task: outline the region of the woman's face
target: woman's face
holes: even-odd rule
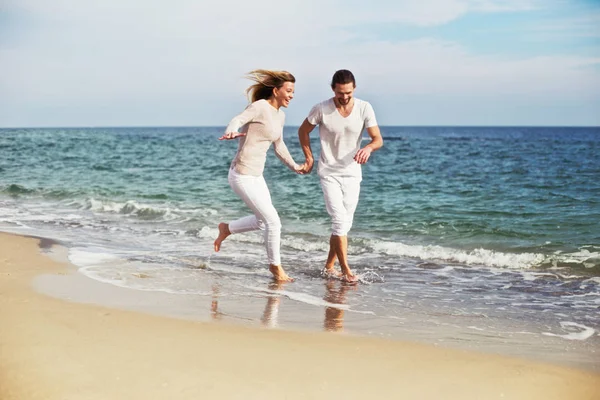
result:
[[[291,82],[286,82],[279,88],[275,88],[273,91],[273,95],[275,99],[280,107],[288,107],[291,100],[294,96],[294,92],[295,84]]]

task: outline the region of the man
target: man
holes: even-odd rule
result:
[[[368,102],[352,97],[356,86],[353,74],[347,70],[339,70],[333,76],[331,83],[334,97],[315,105],[299,129],[298,135],[306,160],[303,168],[307,173],[312,170],[314,163],[309,136],[315,126],[319,125],[321,151],[318,166],[318,172],[327,210],[332,220],[332,230],[329,253],[325,266],[325,274],[341,277],[350,283],[358,280],[352,272],[347,261],[348,233],[352,225],[354,213],[358,202],[362,177],[361,165],[367,162],[372,152],[382,148],[383,142],[372,106]],[[361,148],[362,133],[365,128],[371,140],[367,145]],[[336,259],[340,262],[341,274],[335,271],[334,267]]]

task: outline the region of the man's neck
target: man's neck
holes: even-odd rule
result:
[[[354,105],[354,98],[353,98],[348,102],[349,103],[344,105],[340,104],[334,97],[334,103],[336,107],[337,108],[341,110],[347,111],[352,109]]]

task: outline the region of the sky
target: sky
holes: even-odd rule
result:
[[[256,68],[289,70],[297,79],[295,97],[286,111],[287,125],[300,125],[313,105],[332,96],[329,81],[337,69],[350,69],[357,79],[356,97],[372,103],[380,125],[417,125],[600,126],[600,0],[272,0],[97,0],[0,0],[0,127],[173,126],[224,126],[247,105],[245,73]]]

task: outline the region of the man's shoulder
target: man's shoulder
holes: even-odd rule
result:
[[[372,107],[370,103],[369,102],[358,98],[354,98],[355,104],[360,110],[365,109],[369,107]]]
[[[330,108],[335,105],[333,101],[333,98],[329,98],[314,105],[313,108],[324,109]]]

